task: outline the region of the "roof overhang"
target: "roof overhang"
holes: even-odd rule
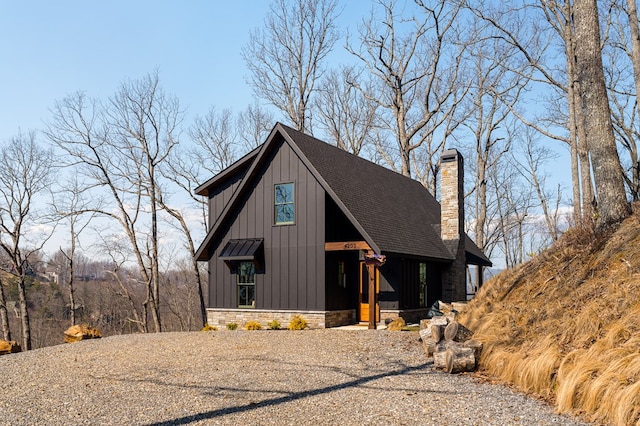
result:
[[[261,269],[263,253],[263,238],[252,238],[250,239],[232,239],[228,241],[221,251],[218,257],[233,271],[239,262],[253,262],[257,269]]]

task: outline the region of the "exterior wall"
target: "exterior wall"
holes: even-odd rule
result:
[[[225,309],[211,308],[207,310],[207,320],[209,325],[213,326],[224,327],[228,324],[233,322],[237,324],[239,328],[243,328],[248,321],[259,321],[263,327],[267,329],[267,323],[275,319],[280,322],[282,328],[286,328],[291,319],[295,315],[301,315],[307,322],[310,328],[327,328],[352,324],[356,323],[356,309],[335,311],[274,310],[260,309]]]
[[[416,258],[402,257],[395,255],[389,255],[384,266],[380,268],[381,275],[380,292],[380,310],[392,312],[409,311],[428,307],[437,300],[442,299],[443,278],[441,270],[446,264]],[[425,306],[420,306],[420,263],[427,264],[427,276],[425,300]]]
[[[358,300],[360,280],[359,261],[358,251],[331,251],[325,253],[326,277],[326,310],[334,310],[355,309],[358,305]],[[339,283],[338,262],[344,262],[344,283]]]
[[[230,213],[236,218],[227,228],[209,264],[209,289],[208,306],[216,308],[237,308],[237,278],[217,256],[229,239],[264,238],[264,271],[256,274],[256,309],[321,311],[325,310],[324,218],[325,206],[325,192],[287,143],[280,142],[266,162],[254,185],[241,202],[238,213]],[[274,225],[274,184],[294,182],[295,223],[291,225]]]
[[[210,228],[215,223],[226,205],[239,185],[246,171],[245,169],[242,172],[230,177],[224,182],[217,186],[215,191],[209,194],[208,211],[208,219]]]
[[[382,311],[387,310],[397,310],[399,307],[399,299],[401,295],[403,285],[401,273],[401,259],[388,255],[387,256],[386,262],[383,266],[379,267],[379,288],[378,301],[382,316]]]

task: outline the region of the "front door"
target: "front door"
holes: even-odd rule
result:
[[[360,275],[359,298],[359,322],[368,322],[370,317],[369,296],[369,277],[367,265],[363,262],[360,262]],[[375,279],[376,297],[376,301],[378,300],[379,288],[379,273],[376,267]],[[376,315],[375,320],[376,322],[380,319],[379,304],[376,304]]]

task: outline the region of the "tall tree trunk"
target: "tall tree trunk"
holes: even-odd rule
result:
[[[640,31],[637,11],[636,0],[627,0],[627,12],[631,37],[632,55],[632,59],[634,74],[634,78],[636,93],[636,100],[640,93]],[[632,168],[632,192],[634,201],[638,199],[638,191],[640,188],[640,165],[637,161]],[[638,158],[637,152],[632,152],[632,161]],[[640,119],[640,108],[636,108],[638,115]]]
[[[151,300],[152,318],[154,322],[155,332],[162,332],[161,325],[159,303],[160,303],[159,284],[160,279],[159,268],[158,232],[157,205],[155,181],[154,178],[155,173],[153,165],[149,166],[151,178],[150,202],[152,214],[152,251],[151,268],[152,296]]]
[[[576,226],[581,226],[583,219],[583,214],[581,207],[580,163],[578,146],[579,142],[578,135],[578,126],[583,124],[578,119],[576,114],[580,104],[575,102],[578,98],[576,85],[577,81],[577,77],[575,67],[575,59],[573,29],[570,19],[571,13],[571,8],[570,1],[565,0],[565,15],[564,35],[567,66],[567,95],[569,115],[570,142],[571,160],[571,169],[573,196],[573,217]]]
[[[586,137],[584,113],[580,96],[580,85],[576,60],[576,41],[575,32],[570,18],[573,14],[570,0],[565,0],[564,10],[565,22],[564,37],[567,60],[568,88],[567,96],[568,100],[571,126],[572,160],[572,173],[574,201],[574,217],[577,226],[591,225],[594,217],[593,205],[594,195],[591,178],[591,168]]]
[[[579,226],[582,222],[581,200],[579,158],[578,151],[577,128],[576,123],[574,95],[574,88],[572,84],[568,84],[568,93],[570,140],[571,170],[573,203],[573,219],[576,226]]]
[[[68,262],[69,267],[68,270],[68,278],[67,283],[69,287],[70,320],[72,326],[76,325],[76,312],[74,279],[75,275],[74,267],[75,267],[74,261],[77,235],[75,231],[75,218],[72,217],[69,224],[71,237],[69,254],[65,253],[62,249],[59,249]]]
[[[73,259],[75,250],[75,239],[72,238],[71,245],[71,256],[69,256],[69,276],[68,281],[69,291],[70,313],[71,326],[76,325],[76,306],[75,302],[74,273],[74,263]]]
[[[486,247],[485,234],[484,232],[487,218],[487,190],[486,163],[486,159],[479,145],[478,145],[476,173],[476,191],[478,191],[476,199],[476,210],[475,235],[475,242],[483,251]]]
[[[204,297],[204,293],[202,283],[202,277],[199,271],[198,266],[198,262],[195,257],[192,256],[193,262],[193,267],[195,272],[196,282],[199,300],[201,317],[201,321],[203,326],[208,322],[206,306]]]
[[[598,214],[596,226],[600,228],[619,223],[630,214],[625,192],[623,174],[616,148],[609,104],[606,90],[600,44],[600,33],[596,0],[579,0],[574,3],[574,20],[575,28],[577,69],[587,141],[592,163],[598,203]]]
[[[631,36],[632,56],[632,60],[635,78],[634,78],[636,93],[637,97],[640,93],[640,32],[637,11],[636,0],[627,0],[627,12]],[[637,110],[640,117],[640,109]]]
[[[585,125],[585,116],[580,95],[580,83],[576,81],[574,93],[575,111],[576,115],[577,147],[579,162],[582,193],[582,206],[581,210],[582,214],[582,225],[592,226],[595,218],[594,203],[595,199],[595,195],[592,182],[591,163],[589,157],[589,150],[587,136],[587,131]]]
[[[26,290],[25,277],[22,271],[18,279],[18,293],[22,336],[22,340],[21,344],[23,350],[30,350],[32,345],[31,344],[31,335],[30,324],[27,301],[26,298]]]
[[[11,334],[9,324],[8,314],[6,304],[6,300],[4,292],[4,284],[0,279],[0,325],[2,329],[3,337],[6,340],[11,340]]]

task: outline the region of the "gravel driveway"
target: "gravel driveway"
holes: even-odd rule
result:
[[[468,375],[450,375],[434,371],[422,349],[416,332],[392,332],[385,330],[229,331],[125,335],[56,346],[0,357],[0,377],[3,383],[0,403],[0,424],[13,425],[357,425],[574,425],[586,424],[571,418],[554,414],[552,407],[498,385],[479,383]]]

